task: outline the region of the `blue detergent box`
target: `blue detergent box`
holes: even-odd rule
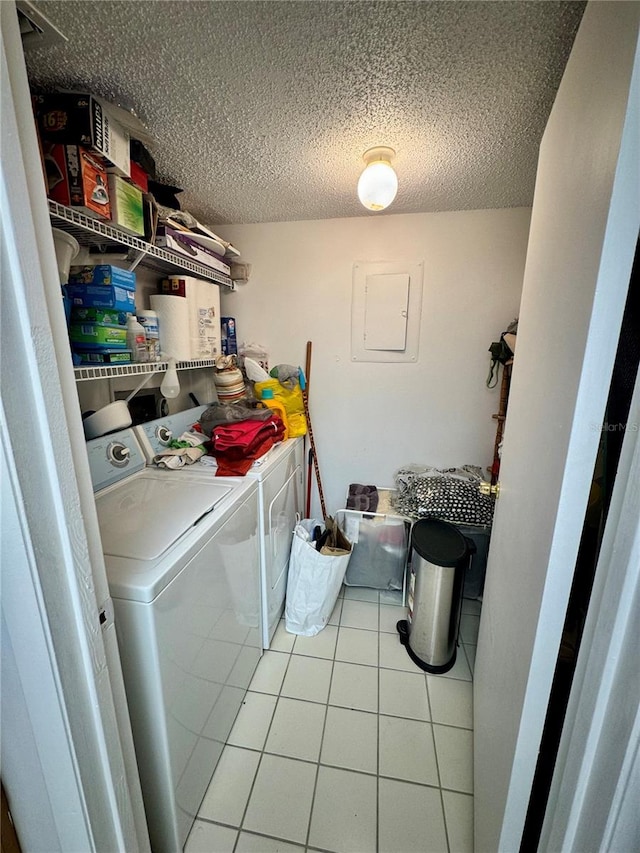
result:
[[[223,355],[237,354],[237,344],[235,318],[231,317],[221,317],[221,351]]]
[[[70,284],[63,287],[72,307],[76,306],[102,308],[136,314],[134,291],[113,285]]]
[[[79,284],[99,286],[117,286],[126,290],[135,291],[136,287],[136,273],[111,265],[104,264],[93,266],[72,266],[69,275],[69,284]]]

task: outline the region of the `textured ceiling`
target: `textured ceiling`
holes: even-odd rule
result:
[[[33,3],[69,38],[68,44],[27,52],[27,64],[33,87],[41,91],[57,87],[89,91],[132,108],[149,129],[160,178],[183,188],[180,205],[208,224],[315,219],[369,215],[359,204],[355,191],[365,149],[379,144],[395,148],[399,190],[389,214],[531,205],[539,143],[584,9],[582,2],[374,2],[309,0],[305,2],[159,2],[86,2],[42,0]]]

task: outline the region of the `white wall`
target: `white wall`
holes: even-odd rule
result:
[[[484,385],[489,365],[488,346],[518,313],[531,210],[516,209],[427,214],[368,216],[338,220],[219,227],[221,235],[235,244],[252,267],[250,281],[234,293],[222,294],[222,313],[237,318],[238,340],[262,343],[269,352],[271,366],[283,363],[305,365],[306,341],[313,341],[310,398],[312,423],[328,511],[344,507],[349,482],[393,485],[394,471],[410,462],[448,466],[468,463],[486,466],[492,462],[496,422],[490,417],[497,409],[499,388],[489,392]],[[351,363],[350,349],[352,270],[355,261],[390,261],[425,262],[419,356],[416,364]]]
[[[588,3],[541,143],[524,282],[517,354],[514,366],[501,474],[501,493],[494,517],[474,676],[474,801],[476,850],[509,852],[519,849],[584,520],[639,227],[638,164],[638,97],[630,88],[638,39],[640,7],[637,3]],[[614,850],[590,836],[588,845],[540,847],[548,851]],[[633,695],[614,695],[619,714],[628,714]],[[557,795],[568,800],[573,792],[569,785]],[[595,788],[602,797],[607,786],[603,778]]]

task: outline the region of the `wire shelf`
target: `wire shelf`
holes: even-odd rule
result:
[[[227,287],[234,289],[233,281],[222,273],[200,264],[169,250],[154,246],[144,240],[129,234],[109,224],[102,222],[73,209],[49,200],[49,212],[54,225],[75,237],[81,245],[92,245],[99,246],[105,251],[113,251],[125,247],[143,256],[139,264],[164,274],[189,273]]]
[[[168,368],[168,362],[162,360],[161,362],[108,365],[98,365],[94,366],[84,365],[74,368],[76,382],[106,378],[114,378],[163,372]],[[190,361],[179,361],[176,366],[178,370],[196,369],[200,368],[213,367],[215,363],[213,359],[201,359]]]

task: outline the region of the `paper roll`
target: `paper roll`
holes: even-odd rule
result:
[[[211,282],[191,278],[188,283],[187,298],[190,308],[190,323],[191,355],[192,359],[210,359],[220,354],[221,348],[220,333],[220,302],[219,287]]]
[[[180,361],[191,360],[189,303],[186,297],[163,294],[152,294],[150,298],[151,309],[158,313],[158,320],[160,340],[160,346],[163,357],[171,356]]]

